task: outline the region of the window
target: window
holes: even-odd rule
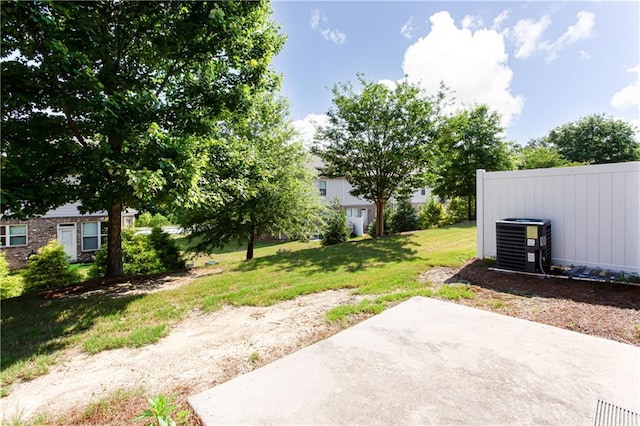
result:
[[[327,192],[326,191],[326,181],[318,181],[318,185],[319,193],[321,196],[326,196]]]
[[[107,222],[89,222],[85,223],[82,223],[82,251],[97,251],[106,241],[108,226]]]
[[[422,196],[426,195],[426,190],[427,189],[423,188],[421,190],[421,195],[424,195]]]
[[[0,226],[0,246],[4,247],[23,246],[27,245],[27,225],[6,225],[4,226]]]
[[[361,215],[361,210],[358,208],[346,208],[345,210],[347,218],[348,217],[360,217]]]

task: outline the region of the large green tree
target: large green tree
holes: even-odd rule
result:
[[[435,122],[442,96],[430,97],[424,96],[418,87],[406,82],[401,82],[393,89],[383,84],[367,81],[359,74],[360,91],[356,92],[351,83],[337,83],[333,89],[333,105],[328,112],[329,121],[327,126],[321,127],[317,130],[315,143],[312,152],[320,157],[325,166],[319,172],[326,177],[344,177],[353,187],[351,194],[374,203],[376,207],[376,236],[384,236],[384,208],[389,199],[401,189],[419,187],[426,171],[429,147],[435,133]]]
[[[84,212],[107,211],[109,218],[108,258],[107,275],[116,276],[123,274],[120,224],[122,209],[161,201],[188,202],[184,195],[193,179],[191,173],[198,161],[196,154],[201,137],[207,134],[222,110],[243,111],[248,93],[272,83],[273,77],[269,69],[271,58],[282,46],[283,38],[269,17],[270,7],[267,2],[234,2],[168,1],[140,2],[118,1],[65,2],[43,1],[5,1],[1,8],[2,30],[2,213],[22,217],[34,216],[70,201],[80,201]]]
[[[252,96],[250,109],[242,116],[230,114],[218,125],[216,137],[210,140],[207,149],[206,162],[199,177],[197,203],[180,212],[182,225],[190,232],[190,238],[198,242],[194,247],[194,251],[206,251],[215,247],[223,247],[234,239],[247,244],[246,260],[253,259],[254,239],[263,234],[276,235],[281,232],[290,237],[308,237],[320,223],[321,202],[308,167],[309,158],[301,143],[296,140],[295,132],[288,116],[288,106],[284,100],[268,93]]]
[[[502,140],[501,134],[504,130],[500,123],[500,117],[497,112],[491,110],[485,105],[479,105],[474,107],[462,110],[444,119],[439,131],[437,143],[437,154],[432,157],[430,174],[433,193],[442,198],[463,197],[467,203],[467,214],[468,220],[474,220],[475,214],[476,169],[484,169],[492,171],[504,170],[512,168],[511,151],[508,143]]]
[[[633,161],[640,160],[640,143],[636,136],[636,129],[629,123],[624,120],[611,117],[601,114],[592,114],[576,121],[565,124],[550,131],[548,135],[543,138],[546,145],[554,149],[569,162],[592,164],[598,164]]]
[[[514,154],[517,168],[521,170],[526,169],[550,168],[559,167],[563,167],[582,164],[580,163],[570,162],[560,155],[557,150],[547,146],[531,144],[517,149]]]

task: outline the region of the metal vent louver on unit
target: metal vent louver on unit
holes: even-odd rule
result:
[[[497,268],[518,271],[548,273],[551,267],[551,220],[543,219],[515,218],[509,218],[496,221],[496,230]]]

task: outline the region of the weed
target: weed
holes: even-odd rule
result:
[[[503,301],[501,300],[490,300],[488,304],[493,308],[497,309],[501,308],[505,305]]]
[[[148,425],[169,426],[176,426],[176,422],[171,418],[171,414],[177,409],[177,405],[173,405],[172,403],[175,398],[175,394],[167,398],[166,396],[162,394],[148,399],[149,406],[150,408],[141,413],[132,420],[135,422],[147,419],[152,419],[156,422],[149,422]]]
[[[260,360],[260,357],[258,353],[256,352],[254,352],[250,355],[249,360],[251,362],[256,362]]]

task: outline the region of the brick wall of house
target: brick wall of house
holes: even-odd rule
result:
[[[68,217],[66,218],[37,218],[26,221],[22,221],[15,219],[0,219],[0,225],[27,224],[27,246],[5,247],[0,248],[1,251],[5,253],[11,269],[23,268],[27,266],[27,262],[29,255],[36,252],[41,247],[45,245],[51,240],[57,238],[57,225],[76,223],[77,262],[92,261],[94,252],[82,252],[81,247],[81,223],[101,220],[103,217]]]

